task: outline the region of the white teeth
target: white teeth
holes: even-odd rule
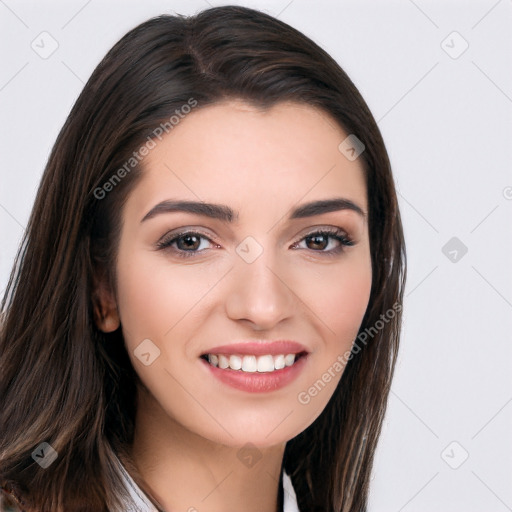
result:
[[[274,356],[270,355],[257,356],[253,355],[246,355],[241,357],[237,355],[228,356],[221,354],[217,355],[213,354],[208,354],[208,360],[211,365],[223,369],[229,368],[235,370],[239,370],[252,373],[257,372],[262,373],[282,369],[286,366],[290,366],[294,364],[296,358],[296,354],[282,354]]]
[[[269,355],[265,355],[258,358],[257,363],[257,371],[260,372],[270,372],[274,370],[274,360],[273,356]]]
[[[257,370],[257,360],[255,356],[244,356],[242,360],[242,370],[246,372],[256,372]]]
[[[274,361],[275,369],[281,369],[285,367],[285,356],[283,355],[277,355],[279,356],[275,356]]]
[[[295,360],[295,354],[289,354],[285,356],[285,365],[287,366],[292,366]]]
[[[240,370],[242,367],[242,358],[236,355],[232,355],[229,359],[229,364],[230,368],[236,370]]]

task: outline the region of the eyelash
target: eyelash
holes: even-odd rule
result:
[[[302,241],[315,236],[323,236],[337,240],[341,244],[336,248],[328,251],[311,249],[312,252],[316,253],[320,253],[327,257],[333,257],[345,251],[345,247],[354,245],[353,240],[342,230],[334,228],[335,229],[321,229],[317,231],[313,231],[302,237],[299,241],[294,243],[293,246],[295,246]],[[214,243],[210,238],[201,232],[191,231],[185,231],[173,235],[172,238],[164,238],[156,244],[158,250],[169,250],[173,252],[180,258],[186,258],[193,257],[202,251],[187,251],[171,248],[171,245],[178,240],[188,235],[195,235]]]

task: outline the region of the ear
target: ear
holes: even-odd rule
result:
[[[94,284],[92,294],[92,298],[94,318],[95,323],[98,329],[106,333],[114,331],[120,327],[120,320],[115,299],[108,281],[103,271],[100,275],[96,274],[94,275],[93,280]]]

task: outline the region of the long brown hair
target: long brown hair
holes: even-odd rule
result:
[[[356,343],[360,351],[351,355],[335,393],[316,421],[286,445],[283,467],[291,477],[301,511],[365,511],[373,459],[384,416],[398,348],[406,264],[404,239],[389,159],[377,124],[354,84],[331,56],[299,31],[265,13],[245,7],[225,6],[205,10],[193,16],[163,15],[150,19],[131,30],[110,50],[92,74],[66,120],[47,163],[27,227],[1,305],[3,323],[0,338],[0,482],[36,510],[103,511],[119,507],[125,491],[115,463],[116,453],[139,485],[151,496],[130,455],[134,426],[137,377],[125,349],[121,329],[106,334],[94,325],[97,283],[116,285],[115,265],[123,203],[141,176],[142,166],[130,160],[141,146],[158,138],[156,127],[172,128],[171,116],[186,112],[184,104],[199,109],[227,99],[242,99],[265,110],[285,100],[314,106],[329,114],[347,134],[355,135],[366,147],[361,155],[367,186],[372,277],[370,301]],[[59,454],[52,464],[43,470],[31,454],[45,441]]]

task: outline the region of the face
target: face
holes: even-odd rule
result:
[[[362,162],[348,160],[337,147],[348,136],[325,113],[308,106],[282,102],[265,113],[239,101],[229,101],[193,111],[158,142],[143,161],[143,177],[125,202],[117,265],[117,309],[129,356],[149,395],[143,404],[154,416],[211,441],[239,447],[249,441],[258,446],[271,446],[294,438],[315,420],[329,401],[342,375],[341,356],[351,349],[368,304],[372,277],[368,234],[366,190]],[[179,201],[210,203],[221,206],[220,210],[184,211],[170,203]],[[311,202],[341,199],[334,207],[299,210]]]

